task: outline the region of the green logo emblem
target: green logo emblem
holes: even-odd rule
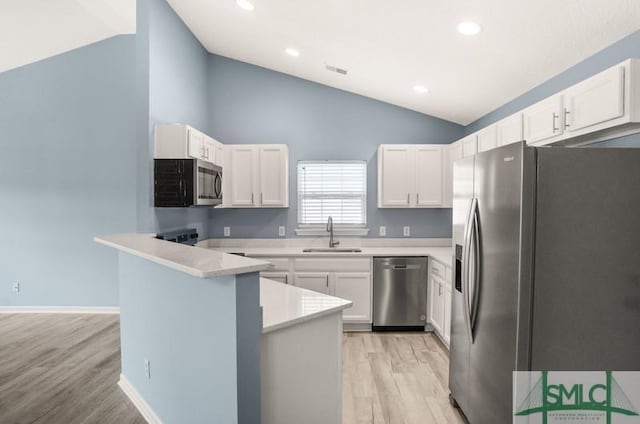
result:
[[[638,416],[638,413],[614,377],[611,371],[604,372],[604,381],[592,384],[548,384],[548,371],[543,371],[540,377],[523,401],[519,404],[514,414],[516,416],[526,416],[534,414],[542,414],[542,424],[547,424],[549,412],[564,411],[596,411],[603,412],[606,419],[606,424],[612,424],[612,414],[620,414],[628,416]]]

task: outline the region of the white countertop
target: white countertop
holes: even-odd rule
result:
[[[200,278],[206,278],[263,271],[270,268],[270,264],[265,261],[227,254],[219,251],[160,240],[148,234],[120,234],[94,237],[94,241],[127,253],[132,254]]]
[[[263,309],[263,334],[341,311],[352,306],[352,302],[347,300],[290,285],[284,284],[261,277],[260,282],[260,303]]]
[[[361,257],[426,256],[430,257],[448,266],[452,264],[452,249],[449,247],[432,247],[428,246],[416,247],[358,247],[363,251],[359,252],[303,252],[303,248],[295,246],[289,247],[208,247],[207,249],[220,252],[242,253],[250,257],[348,257]]]

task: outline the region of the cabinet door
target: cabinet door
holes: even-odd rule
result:
[[[260,275],[261,277],[279,282],[283,284],[288,284],[289,282],[288,273],[286,272],[261,272]]]
[[[288,152],[286,146],[259,146],[259,176],[260,194],[259,205],[269,207],[288,207]]]
[[[330,284],[329,273],[295,273],[294,279],[295,281],[295,285],[299,287],[326,294],[332,294],[332,289],[331,291]]]
[[[497,140],[498,146],[501,146],[518,142],[523,140],[522,115],[520,112],[501,121],[496,124],[497,130]]]
[[[442,206],[443,196],[443,160],[442,147],[437,145],[421,145],[415,147],[415,164],[416,194],[415,203],[417,207],[438,207]]]
[[[523,115],[524,139],[529,143],[534,143],[552,138],[563,134],[562,127],[562,95],[557,95],[542,101],[523,111]]]
[[[445,148],[446,154],[443,150],[443,161],[445,168],[443,174],[443,206],[450,208],[452,207],[453,191],[453,165],[455,161],[462,158],[462,142],[455,142]]]
[[[334,294],[335,296],[349,300],[353,302],[353,306],[344,310],[343,315],[344,322],[349,322],[368,323],[372,322],[371,309],[371,280],[370,273],[334,273]]]
[[[224,148],[223,144],[213,139],[212,140],[212,149],[211,160],[214,164],[219,166],[224,167]]]
[[[198,131],[192,128],[187,129],[188,150],[188,154],[192,157],[198,159],[202,159],[204,156],[204,135]]]
[[[253,207],[256,203],[256,195],[254,187],[254,180],[257,174],[257,158],[256,149],[252,146],[242,146],[237,145],[230,147],[230,157],[231,162],[229,167],[231,172],[230,179],[230,206],[237,206]]]
[[[487,151],[495,148],[498,146],[497,133],[497,129],[495,124],[484,129],[477,133],[477,151],[482,152]]]
[[[463,157],[467,157],[475,155],[477,152],[477,138],[475,134],[473,134],[462,139],[462,145]]]
[[[443,299],[443,339],[448,346],[450,342],[451,326],[451,287],[443,287],[444,294]]]
[[[380,149],[381,159],[381,166],[379,166],[379,195],[381,199],[378,206],[385,207],[411,207],[410,198],[410,193],[413,192],[413,186],[414,172],[413,168],[414,160],[412,156],[412,148],[408,146],[385,146]]]
[[[624,112],[624,66],[612,68],[582,82],[564,92],[564,98],[566,107],[565,126],[567,131],[577,131],[587,127],[605,122],[623,116]]]
[[[442,286],[438,279],[431,277],[429,286],[430,294],[430,308],[429,316],[431,324],[438,333],[442,335],[443,329],[444,305],[443,287]]]

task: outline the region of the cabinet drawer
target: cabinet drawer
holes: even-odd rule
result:
[[[370,258],[353,258],[337,259],[333,257],[331,258],[301,258],[295,259],[295,271],[310,271],[333,272],[370,272]]]
[[[432,259],[431,264],[431,273],[435,276],[439,277],[441,279],[446,279],[446,269],[445,265]]]
[[[267,270],[269,272],[278,271],[282,271],[289,272],[289,258],[273,258],[263,257],[259,257],[255,259],[257,259],[270,262],[273,266]]]

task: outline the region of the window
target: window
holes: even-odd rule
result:
[[[366,192],[367,166],[366,161],[299,161],[298,166],[298,226],[303,227],[324,227],[330,215],[336,227],[366,227]]]

